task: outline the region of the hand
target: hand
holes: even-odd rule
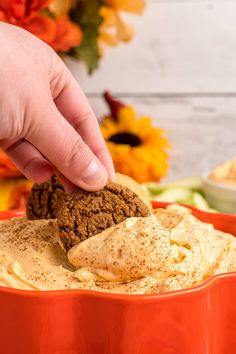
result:
[[[114,180],[114,169],[111,158],[101,134],[97,120],[85,96],[79,86],[57,54],[47,45],[23,29],[4,23],[0,21],[0,43],[1,47],[0,66],[1,83],[0,88],[0,145],[19,169],[23,172],[26,177],[40,183],[50,178],[55,171],[61,178],[67,189],[71,189],[72,183],[88,190],[96,190],[102,188],[107,183],[108,179]]]

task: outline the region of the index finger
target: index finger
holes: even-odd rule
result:
[[[68,76],[64,86],[54,101],[58,109],[61,113],[81,136],[85,142],[102,163],[107,170],[110,181],[115,179],[115,173],[113,164],[112,159],[106,145],[100,130],[98,122],[95,115],[90,106],[89,102],[76,81],[68,71]]]

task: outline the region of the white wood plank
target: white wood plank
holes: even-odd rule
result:
[[[129,23],[133,23],[136,30],[136,34],[133,41],[128,44],[122,44],[116,48],[107,48],[105,56],[101,62],[100,68],[92,77],[88,77],[83,66],[68,58],[67,62],[76,78],[87,93],[99,93],[103,90],[108,88],[117,93],[132,92],[168,93],[211,92],[215,93],[228,92],[236,92],[236,1],[186,1],[172,2],[164,0],[150,3],[143,16],[126,16]]]
[[[153,117],[155,125],[166,129],[173,148],[171,153],[170,170],[168,180],[200,174],[210,169],[219,163],[236,155],[236,140],[235,136],[236,126],[236,98],[190,98],[186,99],[168,98],[160,98],[130,97],[125,99],[126,102],[135,106],[138,115],[149,115]],[[90,98],[90,102],[99,118],[109,112],[102,98]]]

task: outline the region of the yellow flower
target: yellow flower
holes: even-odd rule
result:
[[[128,42],[133,36],[133,28],[126,23],[122,18],[119,13],[119,11],[124,11],[139,14],[142,12],[145,6],[145,0],[105,0],[105,6],[100,7],[100,14],[103,18],[103,22],[101,25],[99,30],[100,34],[100,41],[104,42],[111,46],[116,46],[119,42],[123,41],[124,42]]]
[[[129,25],[124,22],[118,13],[114,11],[110,8],[104,6],[100,8],[100,15],[102,16],[103,20],[103,21],[99,29],[100,36],[100,40],[111,46],[115,46],[121,41],[126,42],[130,40],[132,38],[133,34],[133,30]]]
[[[58,17],[62,15],[68,14],[69,10],[74,6],[75,6],[78,1],[76,0],[54,0],[49,6],[50,11],[56,15]]]
[[[170,147],[168,140],[165,136],[165,131],[161,129],[152,127],[151,118],[147,117],[136,118],[134,109],[131,107],[122,107],[118,113],[118,118],[116,122],[112,117],[106,117],[101,125],[101,130],[110,152],[115,166],[116,171],[130,176],[140,183],[151,181],[159,181],[161,177],[166,175],[168,167],[168,150]]]
[[[106,0],[105,3],[106,4],[110,7],[117,11],[119,10],[129,12],[140,14],[144,10],[146,3],[146,1],[144,0]]]
[[[33,183],[29,181],[22,177],[23,178],[18,178],[0,179],[0,191],[1,189],[0,198],[0,211],[2,211],[12,209],[24,208],[28,194],[29,194]]]

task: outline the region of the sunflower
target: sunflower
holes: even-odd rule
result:
[[[164,130],[152,126],[152,121],[150,117],[144,117],[136,118],[134,108],[127,106],[125,106],[120,108],[117,114],[117,120],[110,116],[105,117],[100,126],[102,133],[112,157],[116,171],[130,176],[140,183],[151,181],[160,181],[160,179],[166,175],[168,167],[168,150],[170,146]]]

